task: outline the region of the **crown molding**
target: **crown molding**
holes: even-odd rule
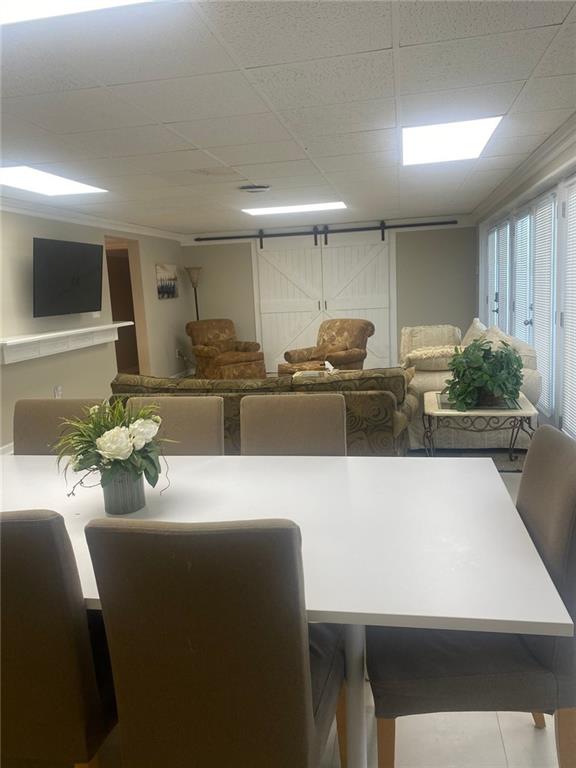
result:
[[[476,223],[486,220],[496,213],[500,213],[508,206],[520,204],[526,200],[535,196],[574,171],[576,167],[576,112],[550,137],[541,145],[522,163],[474,210],[472,215]],[[568,157],[561,157],[567,153]]]
[[[57,208],[46,207],[27,202],[10,200],[0,197],[0,211],[59,221],[66,223],[84,225],[106,230],[108,234],[119,233],[139,234],[164,239],[174,240],[182,244],[182,240],[186,235],[114,220],[105,219],[69,210],[63,211]]]
[[[214,243],[204,242],[196,242],[195,238],[200,237],[231,237],[238,236],[238,240],[232,239],[223,241],[223,244],[234,244],[251,242],[245,238],[250,234],[254,240],[258,240],[258,235],[254,233],[254,229],[245,230],[208,232],[199,232],[192,235],[182,235],[181,246],[191,246],[195,247],[208,246],[212,244],[218,244],[216,239]],[[454,225],[449,225],[444,228],[462,228],[476,225],[475,221],[470,214],[454,214],[448,213],[441,216],[427,216],[385,219],[387,225],[418,223],[426,222],[432,225],[436,222],[448,219],[457,219],[458,223]],[[329,224],[331,235],[337,234],[339,226],[343,228],[354,226],[379,226],[380,220],[372,219],[371,220],[349,221],[342,221]],[[300,231],[304,228],[311,228],[314,224],[301,224],[288,227],[279,227],[263,228],[266,233],[287,233]],[[419,226],[414,228],[426,231],[426,227]],[[430,228],[438,229],[434,225]],[[319,236],[323,233],[319,230]]]

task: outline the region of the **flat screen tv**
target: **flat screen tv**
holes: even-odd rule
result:
[[[103,246],[99,245],[39,238],[33,238],[33,317],[40,317],[101,311]]]

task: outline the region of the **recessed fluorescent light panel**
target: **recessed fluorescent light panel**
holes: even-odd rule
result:
[[[412,165],[434,163],[478,158],[503,117],[499,117],[406,128],[402,129],[403,149],[403,166]]]
[[[103,189],[95,187],[25,166],[0,168],[0,185],[16,188],[49,196],[101,193],[108,191]]]
[[[89,11],[128,5],[141,4],[151,0],[4,0],[0,12],[0,25],[9,24],[37,19],[73,14]]]
[[[311,204],[286,206],[268,207],[260,208],[242,209],[242,211],[253,216],[264,215],[293,213],[310,212],[333,210],[344,209],[348,208],[343,201],[335,202]]]

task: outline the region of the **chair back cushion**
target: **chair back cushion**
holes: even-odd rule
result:
[[[555,428],[546,425],[539,428],[533,438],[527,455],[517,500],[517,507],[540,554],[573,620],[576,620],[576,442]],[[559,708],[576,708],[576,637],[551,637],[524,636],[524,643],[543,666],[553,671],[555,675]]]
[[[224,451],[224,403],[222,398],[215,396],[193,397],[144,397],[130,398],[127,405],[136,411],[146,406],[154,405],[163,422],[157,436],[167,442],[161,442],[162,452],[166,455],[222,455]]]
[[[375,329],[373,324],[369,321],[361,319],[333,319],[322,321],[318,332],[317,347],[321,347],[325,350],[336,351],[346,349],[366,349],[367,341],[374,333]]]
[[[451,325],[429,325],[425,326],[403,327],[401,331],[400,350],[400,363],[404,363],[408,355],[412,350],[419,349],[423,347],[456,346],[460,346],[462,337],[460,329]]]
[[[104,733],[105,719],[96,679],[85,607],[75,560],[62,517],[53,511],[36,511],[5,512],[0,517],[1,573],[1,663],[2,697],[1,705],[2,763],[21,760],[23,764],[69,764],[89,762],[96,750]]]
[[[253,768],[307,768],[313,735],[312,698],[299,529],[289,520],[206,524],[201,525],[101,519],[92,521],[85,530],[95,571],[109,641],[122,733],[123,765],[127,768],[156,768],[160,766],[249,766]]]
[[[83,418],[86,414],[86,409],[96,404],[100,404],[105,398],[96,399],[32,399],[20,400],[16,402],[14,412],[14,454],[43,455],[54,453],[54,446],[65,430],[63,423],[63,418]]]
[[[539,428],[533,438],[526,459],[517,500],[517,508],[546,566],[572,617],[576,619],[576,442],[557,429],[547,425]]]
[[[245,396],[240,403],[241,433],[241,451],[243,455],[299,455],[303,456],[322,455],[346,455],[346,407],[343,394],[306,394],[283,394],[265,396]]]
[[[236,333],[233,321],[229,319],[211,319],[213,320],[192,321],[187,323],[186,328],[186,333],[191,337],[193,345],[202,345],[215,347],[223,351],[227,351],[230,346],[229,342],[236,340]]]

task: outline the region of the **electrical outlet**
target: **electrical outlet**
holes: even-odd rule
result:
[[[61,399],[63,396],[63,386],[61,385],[55,385],[53,389],[53,395],[55,399]]]

